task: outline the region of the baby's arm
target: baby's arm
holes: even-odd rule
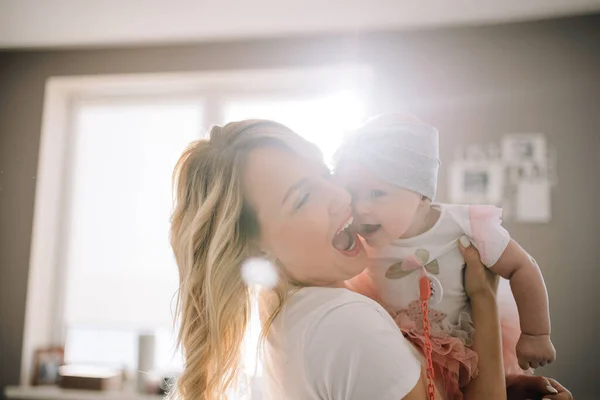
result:
[[[512,238],[497,262],[490,268],[504,278],[509,280],[511,288],[517,304],[522,335],[517,346],[517,354],[520,366],[524,369],[531,367],[535,368],[552,362],[555,358],[555,351],[550,340],[550,334],[551,328],[547,293],[541,272],[531,257]]]
[[[510,281],[510,285],[518,307],[520,321],[521,331],[526,334],[531,335],[550,335],[550,323],[548,301],[545,285],[540,270],[530,257],[512,238],[498,261],[491,268],[491,270]]]

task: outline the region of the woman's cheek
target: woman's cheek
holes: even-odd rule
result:
[[[312,220],[307,222],[304,226],[296,231],[295,240],[299,252],[299,256],[303,258],[312,258],[317,254],[321,254],[326,250],[325,246],[327,245],[327,230],[325,226],[323,226],[323,221],[318,221]]]

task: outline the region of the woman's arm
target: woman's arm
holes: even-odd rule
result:
[[[501,340],[498,313],[494,294],[489,294],[485,295],[481,294],[471,297],[472,316],[475,327],[475,331],[473,335],[473,350],[479,355],[479,361],[478,365],[479,373],[478,377],[472,380],[469,384],[463,391],[466,399],[506,399],[506,390],[503,367],[501,345]]]
[[[503,368],[501,345],[500,327],[495,293],[498,285],[498,277],[482,264],[478,251],[463,236],[459,248],[466,262],[465,279],[465,289],[471,301],[472,316],[475,327],[473,338],[473,349],[479,356],[479,376],[472,380],[463,391],[466,400],[482,399],[497,400],[506,400],[506,386]],[[465,249],[461,243],[468,245]]]

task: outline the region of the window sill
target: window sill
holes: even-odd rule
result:
[[[56,387],[33,387],[13,386],[5,388],[5,395],[8,400],[160,400],[164,397],[157,395],[147,395],[124,391],[91,391],[67,389],[63,389]]]

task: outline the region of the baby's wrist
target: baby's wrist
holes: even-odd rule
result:
[[[550,336],[550,333],[532,333],[524,332],[522,331],[521,335],[532,337],[539,337]]]

